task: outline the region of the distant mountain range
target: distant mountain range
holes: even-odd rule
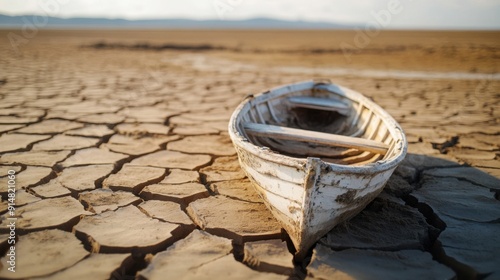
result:
[[[48,17],[28,15],[20,16],[0,15],[0,28],[16,28],[21,27],[27,24],[35,24],[37,28],[142,28],[149,29],[147,28],[186,29],[350,29],[356,27],[356,25],[348,25],[324,22],[290,21],[267,18],[255,18],[244,20],[201,20],[179,19],[159,19],[137,20],[97,18],[66,18]]]

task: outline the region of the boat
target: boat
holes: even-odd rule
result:
[[[237,153],[241,167],[268,208],[287,233],[295,249],[295,261],[302,261],[316,242],[336,225],[353,217],[365,208],[381,191],[397,166],[405,157],[407,150],[407,143],[405,135],[399,124],[383,109],[368,98],[353,90],[334,84],[329,81],[307,81],[278,87],[256,95],[250,95],[236,108],[229,121],[228,131]]]

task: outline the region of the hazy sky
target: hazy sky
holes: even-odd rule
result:
[[[392,3],[395,7],[389,19],[385,18],[389,28],[477,28],[500,29],[500,0],[349,0],[220,0],[68,0],[0,0],[0,13],[12,15],[33,14],[47,14],[58,17],[102,17],[136,19],[159,18],[224,19],[242,19],[254,17],[269,17],[292,20],[323,21],[345,23],[358,23],[365,24],[376,21],[374,13],[380,13],[388,15],[381,10],[388,11],[388,6]],[[45,4],[56,4],[47,8]]]

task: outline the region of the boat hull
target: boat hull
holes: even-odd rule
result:
[[[292,157],[276,153],[268,148],[263,146],[257,145],[248,140],[244,132],[240,130],[243,115],[253,108],[252,102],[259,103],[259,97],[245,101],[237,108],[230,121],[229,128],[229,133],[237,152],[241,167],[266,205],[288,234],[296,250],[296,261],[304,258],[311,246],[325,234],[338,224],[351,218],[361,211],[381,192],[387,181],[406,152],[406,140],[398,124],[389,116],[389,122],[391,133],[401,133],[400,137],[392,149],[393,157],[386,160],[379,160],[371,164],[355,166],[341,165],[325,161],[316,157]],[[267,94],[285,95],[287,90],[296,91],[312,86],[309,81],[284,88],[279,88]],[[380,117],[386,117],[385,112],[381,111]],[[373,104],[375,110],[382,110],[377,106]]]
[[[287,232],[296,250],[297,259],[304,257],[310,247],[325,234],[341,222],[348,220],[356,215],[361,211],[380,193],[393,172],[394,168],[373,174],[367,171],[368,174],[356,172],[344,172],[340,173],[332,172],[330,166],[314,158],[302,169],[268,161],[241,148],[236,147],[240,165],[269,210]]]

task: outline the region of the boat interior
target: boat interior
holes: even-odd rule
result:
[[[362,102],[350,99],[344,95],[320,88],[313,88],[295,92],[288,92],[276,95],[271,98],[257,98],[246,104],[237,123],[237,128],[242,135],[255,145],[267,147],[276,153],[298,158],[311,157],[318,157],[326,162],[344,165],[365,165],[394,156],[395,141],[383,119]]]

